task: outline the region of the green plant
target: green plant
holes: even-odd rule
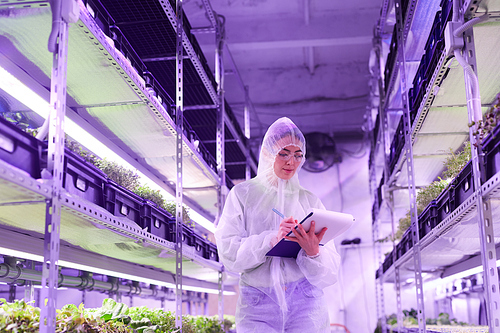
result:
[[[96,166],[104,172],[110,179],[114,181],[119,185],[129,190],[133,191],[140,186],[139,179],[140,177],[135,172],[124,167],[113,161],[110,161],[105,158],[97,161]]]
[[[64,306],[61,310],[57,310],[55,325],[55,332],[59,333],[66,332],[91,332],[114,333],[132,333],[131,329],[127,328],[124,323],[117,321],[106,321],[102,318],[90,317],[85,314],[85,310],[82,303],[78,308],[74,304],[69,304]],[[29,304],[23,300],[19,300],[9,303],[4,299],[0,299],[0,332],[34,332],[39,332],[40,309]]]
[[[159,190],[154,190],[150,188],[146,185],[142,186],[140,186],[134,189],[133,191],[141,197],[154,203],[159,207],[163,207],[165,202],[165,201],[162,195]]]
[[[83,147],[77,142],[73,140],[67,135],[65,135],[65,146],[72,151],[82,157],[88,162],[94,165],[98,165],[97,164],[100,159],[100,158],[88,150]]]
[[[450,148],[450,153],[444,163],[443,179],[440,177],[427,186],[419,189],[416,200],[417,206],[417,214],[421,214],[431,201],[437,198],[443,190],[444,190],[449,186],[450,180],[456,177],[467,163],[471,160],[471,146],[469,140],[463,143],[463,149],[455,154]],[[395,240],[401,239],[406,230],[411,226],[411,218],[409,210],[405,216],[400,219],[399,222],[398,228],[394,236]]]
[[[417,211],[420,215],[424,209],[428,206],[430,202],[438,197],[444,189],[446,189],[450,182],[449,180],[444,180],[439,177],[439,180],[433,182],[427,186],[422,188],[418,191],[416,200],[417,204]]]
[[[478,140],[481,144],[486,136],[495,128],[499,121],[500,117],[500,94],[498,94],[495,100],[492,104],[487,110],[483,116],[483,119],[476,124],[474,123],[469,126],[477,125],[475,132],[473,134],[477,136]]]
[[[78,308],[74,304],[69,304],[64,306],[61,310],[57,310],[56,325],[56,332],[92,332],[115,333],[131,333],[132,331],[123,320],[110,319],[93,316],[89,316],[82,303]]]
[[[4,298],[0,298],[0,332],[38,332],[39,330],[40,309],[34,307],[22,300],[17,300],[12,303],[8,303]]]
[[[176,202],[174,201],[165,201],[162,207],[164,209],[170,213],[175,217],[176,215]],[[191,219],[189,215],[188,209],[184,206],[182,208],[183,219],[183,223],[191,227],[194,227],[194,223]]]
[[[399,222],[398,227],[394,236],[395,241],[396,240],[400,240],[408,228],[410,228],[411,224],[411,216],[409,210],[404,217],[399,220]]]
[[[471,160],[471,145],[469,141],[465,141],[463,145],[463,149],[456,153],[451,150],[449,155],[444,162],[445,170],[443,173],[443,177],[452,179],[456,177],[467,163]]]

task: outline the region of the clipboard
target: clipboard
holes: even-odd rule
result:
[[[350,214],[318,209],[311,209],[299,223],[302,224],[307,233],[310,229],[311,221],[315,220],[315,230],[318,234],[324,227],[328,228],[320,244],[321,247],[328,242],[339,236],[349,229],[353,224],[356,219]],[[266,253],[266,256],[275,256],[292,258],[296,258],[301,248],[302,247],[297,243],[284,238],[274,246],[271,250]],[[289,236],[294,237],[292,230],[286,235]]]

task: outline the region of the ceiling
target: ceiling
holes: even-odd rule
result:
[[[225,23],[226,43],[230,52],[224,52],[225,82],[225,97],[243,129],[245,94],[239,77],[248,90],[248,95],[251,102],[251,137],[254,144],[260,140],[268,126],[279,117],[288,116],[306,133],[317,131],[329,134],[336,139],[355,140],[363,137],[366,111],[369,104],[369,61],[372,44],[373,29],[380,15],[381,0],[356,0],[345,2],[326,0],[219,0],[210,2],[212,7]],[[184,11],[212,69],[215,62],[215,33],[202,33],[202,28],[210,26],[203,0],[185,0],[183,6]],[[239,75],[235,73],[230,60],[232,56]]]

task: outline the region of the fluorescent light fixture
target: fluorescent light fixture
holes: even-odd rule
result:
[[[214,223],[213,223],[194,210],[192,208],[189,212],[191,219],[200,225],[204,228],[212,233],[214,233],[216,228],[215,227]]]
[[[58,265],[69,268],[91,272],[108,276],[111,276],[128,280],[143,282],[149,284],[167,287],[168,288],[175,289],[175,284],[167,282],[133,275],[85,265],[63,260],[59,260]],[[15,250],[0,247],[0,254],[40,262],[44,262],[43,256],[33,254]],[[214,294],[218,294],[218,289],[212,289],[186,285],[182,285],[183,290],[199,292],[204,292]],[[235,295],[236,293],[232,291],[224,291],[223,295]]]
[[[175,197],[134,167],[129,163],[73,121],[67,117],[65,119],[65,129],[66,133],[70,133],[73,138],[84,146],[91,150],[96,155],[101,157],[105,156],[107,160],[113,161],[126,168],[133,170],[140,176],[142,183],[154,190],[159,190],[165,199],[171,201],[176,201]],[[50,104],[13,75],[0,66],[0,88],[45,119],[49,116]],[[191,208],[190,215],[195,223],[197,223],[207,230],[213,233],[215,231],[215,227],[213,223],[192,209]]]
[[[122,278],[128,280],[132,280],[146,283],[155,285],[162,286],[169,288],[175,288],[175,284],[157,280],[141,277],[136,276],[124,273],[117,272],[105,269],[98,268],[80,264],[67,261],[63,260],[59,260],[59,265],[62,266],[75,269],[80,270],[91,272],[108,276],[113,276],[118,278]]]
[[[44,263],[44,259],[43,256],[38,255],[20,251],[10,249],[2,247],[0,247],[0,254],[1,254],[13,257],[26,259],[28,260],[40,262]]]
[[[483,266],[481,265],[463,271],[449,276],[444,278],[440,278],[427,282],[423,283],[424,288],[429,289],[435,288],[439,286],[444,285],[463,278],[483,272]],[[500,260],[496,260],[496,266],[500,268]]]

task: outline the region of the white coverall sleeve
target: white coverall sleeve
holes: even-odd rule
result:
[[[296,260],[297,264],[302,272],[309,282],[317,287],[322,288],[335,284],[338,279],[338,273],[340,265],[340,256],[336,250],[334,242],[332,240],[320,248],[320,255],[315,258],[308,257],[303,249],[300,250]]]
[[[249,236],[245,228],[243,205],[238,199],[234,191],[230,191],[226,201],[225,206],[215,233],[216,242],[220,259],[227,269],[230,271],[238,273],[257,267],[266,261],[266,254],[272,247],[272,242],[278,231],[270,230],[263,231],[262,233]]]

